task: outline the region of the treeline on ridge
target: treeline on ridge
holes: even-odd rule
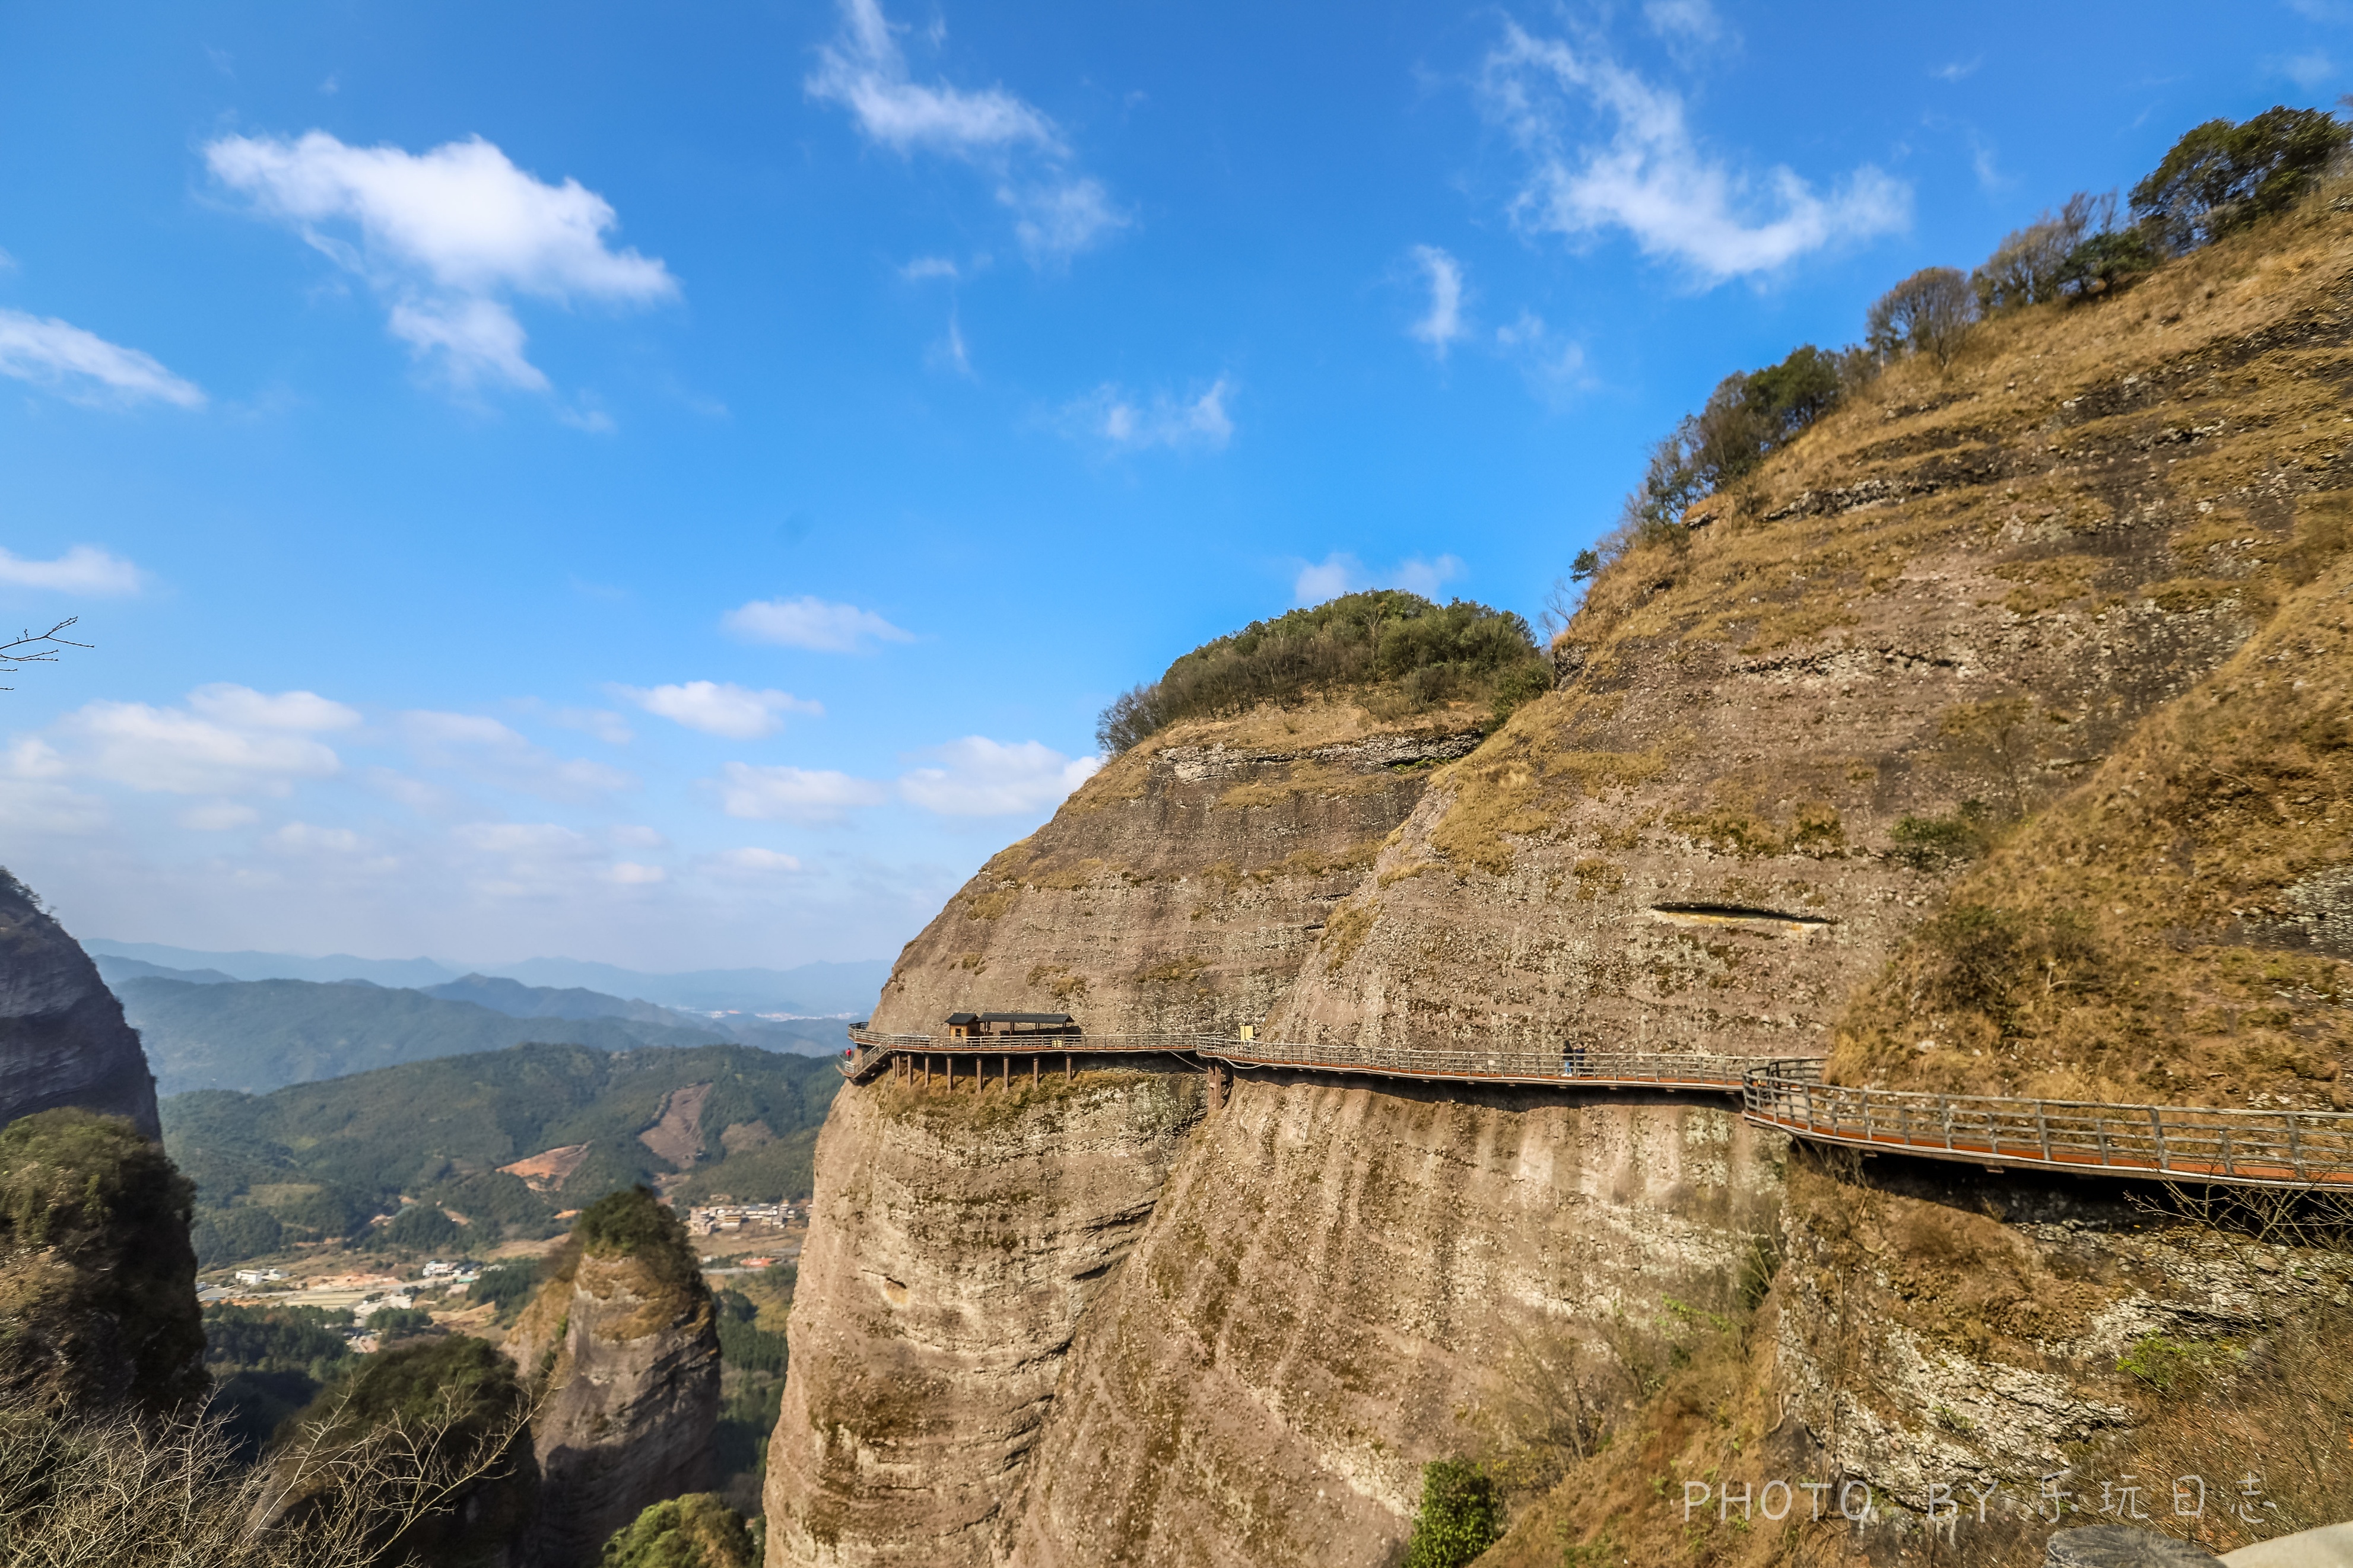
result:
[[[2189,130],[2128,195],[2129,222],[2118,223],[2116,195],[2083,192],[2006,237],[1984,262],[1967,274],[1948,266],[1926,268],[1897,283],[1868,308],[1863,342],[1831,351],[1803,344],[1774,366],[1726,375],[1704,404],[1652,447],[1641,482],[1624,500],[1616,527],[1596,546],[1577,552],[1568,579],[1555,587],[1548,624],[1564,623],[1576,605],[1577,587],[1637,543],[1681,542],[1691,507],[1729,488],[1898,358],[1922,354],[1947,366],[1978,322],[2030,306],[2085,303],[2112,296],[2164,260],[2295,207],[2353,145],[2353,127],[2321,110],[2275,107],[2240,123],[2217,119]]]
[[[1293,706],[1314,697],[1377,689],[1399,710],[1417,710],[1459,700],[1488,700],[1501,719],[1516,704],[1549,689],[1549,668],[1525,618],[1461,598],[1442,605],[1408,591],[1375,590],[1346,595],[1262,621],[1203,645],[1178,658],[1157,681],[1127,690],[1103,711],[1096,736],[1107,754],[1117,754],[1179,720],[1234,715],[1261,705]]]

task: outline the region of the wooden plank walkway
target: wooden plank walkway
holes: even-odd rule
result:
[[[1736,1097],[1746,1120],[1819,1142],[2007,1168],[2039,1168],[2119,1177],[2295,1189],[2353,1188],[2353,1113],[2226,1110],[1944,1095],[1821,1084],[1819,1058],[1755,1058],[1710,1055],[1383,1047],[1254,1040],[1197,1035],[1064,1036],[1018,1035],[954,1039],[852,1029],[840,1070],[853,1082],[869,1082],[897,1063],[928,1076],[937,1062],[953,1086],[961,1061],[974,1083],[1011,1079],[1014,1058],[1028,1058],[1034,1081],[1042,1060],[1060,1057],[1066,1074],[1080,1057],[1163,1055],[1237,1070],[1287,1069],[1428,1081],[1553,1088],[1688,1090]]]

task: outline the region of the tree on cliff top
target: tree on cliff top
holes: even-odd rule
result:
[[[1376,590],[1352,594],[1260,622],[1203,645],[1176,660],[1157,682],[1134,689],[1114,700],[1098,721],[1097,739],[1108,753],[1118,753],[1180,719],[1234,715],[1261,705],[1293,706],[1314,697],[1387,685],[1417,708],[1480,696],[1496,699],[1499,710],[1549,688],[1549,676],[1527,624],[1520,615],[1459,599],[1443,605],[1403,590]]]
[[[2157,168],[2132,189],[2129,202],[2136,216],[2158,230],[2175,251],[2187,251],[2261,218],[2288,211],[2353,141],[2353,127],[2317,109],[2293,110],[2278,106],[2235,125],[2221,118],[2195,127],[2181,137]]]
[[[209,1383],[203,1364],[204,1330],[195,1298],[195,1260],[188,1237],[194,1190],[164,1153],[125,1119],[60,1108],[26,1116],[0,1130],[0,1391],[58,1408],[101,1408],[125,1399],[159,1412],[201,1397]]]
[[[705,1289],[698,1258],[682,1221],[648,1188],[641,1184],[605,1194],[585,1210],[575,1222],[572,1238],[587,1257],[604,1258],[634,1256],[665,1284]]]
[[[760,1546],[743,1518],[714,1494],[699,1493],[655,1503],[605,1544],[598,1568],[758,1568]]]

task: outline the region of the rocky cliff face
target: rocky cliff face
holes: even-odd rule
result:
[[[1385,837],[1413,810],[1436,763],[1468,753],[1481,738],[1474,714],[1448,709],[1385,721],[1356,706],[1317,706],[1178,726],[1111,764],[1076,794],[1048,826],[994,858],[904,951],[872,1017],[878,1030],[936,1034],[946,1014],[960,1009],[1071,1011],[1094,1033],[1216,1032],[1263,1022],[1320,938],[1330,910],[1359,881]]]
[[[770,1562],[943,1567],[989,1563],[1057,1402],[1074,1329],[1135,1243],[1202,1109],[1201,1080],[1186,1072],[1094,1068],[1066,1081],[1058,1068],[1033,1087],[1027,1075],[984,1088],[882,1082],[843,1093],[819,1140],[817,1187],[790,1324],[791,1365],[776,1436],[770,1446],[765,1502]]]
[[[533,1427],[541,1483],[538,1518],[525,1558],[539,1568],[574,1568],[594,1563],[605,1542],[654,1502],[707,1489],[721,1383],[714,1306],[679,1224],[642,1192],[614,1194],[586,1212],[571,1243],[570,1258],[526,1310],[504,1347],[525,1376],[551,1392]],[[635,1220],[601,1237],[594,1226],[602,1212],[617,1206],[634,1213]]]
[[[161,1141],[154,1086],[137,1036],[125,1023],[121,1005],[102,982],[90,960],[22,884],[0,871],[0,1124],[39,1110],[70,1106],[128,1118],[148,1139]]]
[[[1670,1300],[1694,1310],[1725,1307],[1758,1244],[1776,1229],[1782,1142],[1721,1108],[1624,1093],[1574,1101],[1507,1090],[1441,1095],[1321,1082],[1243,1080],[1187,1152],[1135,1252],[1085,1317],[1015,1513],[997,1530],[997,1561],[1025,1564],[1388,1564],[1403,1548],[1425,1460],[1466,1451],[1515,1452],[1557,1413],[1582,1343],[1620,1329],[1639,1335]]]
[[[1095,1030],[1261,1026],[1272,1036],[1405,1044],[1581,1041],[1590,1048],[1823,1056],[1845,1037],[1833,1073],[1996,1089],[2058,1068],[2084,1071],[2097,1036],[2134,1044],[2136,1082],[2160,1082],[2195,1054],[2165,1042],[2233,1037],[2232,1082],[2306,1104],[2343,1031],[2336,926],[2344,872],[2342,500],[2353,287],[2341,263],[2353,219],[2333,212],[2211,248],[2097,306],[2023,312],[1986,325],[1949,371],[1902,363],[1673,534],[1636,543],[1601,578],[1557,650],[1562,684],[1458,761],[1317,752],[1373,730],[1275,746],[1260,714],[1249,737],[1167,731],[1123,758],[968,887],[902,957],[876,1025],[926,1033],[954,1006],[1063,1006]],[[1443,1454],[1513,1455],[1533,1366],[1637,1365],[1637,1332],[1727,1297],[1751,1258],[1785,1256],[1732,1381],[1687,1391],[1596,1464],[1619,1467],[1616,1514],[1541,1510],[1507,1561],[1555,1562],[1605,1537],[1652,1562],[1693,1552],[1651,1489],[1765,1453],[1800,1476],[1841,1465],[1915,1507],[1938,1466],[1988,1477],[2105,1452],[2157,1421],[2118,1373],[2119,1347],[2189,1336],[2214,1366],[2230,1334],[2269,1335],[2342,1284],[2302,1254],[2279,1254],[2274,1290],[2203,1267],[2229,1225],[2072,1198],[2053,1184],[1886,1161],[1817,1170],[1712,1107],[1452,1092],[1270,1076],[1171,1148],[1141,1238],[1041,1334],[989,1319],[1005,1256],[1059,1258],[1096,1222],[1086,1205],[1028,1205],[1056,1182],[1061,1134],[1038,1123],[1004,1185],[928,1187],[897,1175],[890,1226],[843,1196],[897,1167],[875,1089],[846,1091],[825,1134],[811,1248],[837,1281],[879,1270],[881,1283],[802,1301],[771,1489],[770,1563],[1335,1563],[1387,1561],[1402,1537],[1418,1464]],[[2084,997],[2067,942],[2200,977],[2012,1068],[2025,981],[1983,1036],[1931,1018],[1946,970],[1905,963],[1948,900],[2027,887],[2018,856],[2067,889],[1984,915],[1996,954],[2066,1012]],[[912,1273],[956,1306],[955,1350],[915,1364],[904,1333],[871,1327]],[[967,1191],[1018,1220],[1008,1232],[964,1223]],[[2228,779],[2200,772],[2200,736],[2236,749]],[[942,1124],[935,1167],[988,1143]]]

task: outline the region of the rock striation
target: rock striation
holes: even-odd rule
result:
[[[162,1138],[153,1082],[138,1037],[89,957],[22,883],[0,871],[0,1125],[37,1111],[69,1106],[126,1118],[151,1141]]]
[[[595,1562],[606,1541],[656,1502],[708,1489],[721,1384],[715,1310],[682,1226],[643,1188],[610,1194],[585,1211],[548,1282],[522,1315],[503,1348],[544,1400],[532,1425],[541,1482],[539,1508],[524,1560],[538,1568],[581,1568]]]
[[[1182,1072],[1121,1068],[976,1089],[878,1084],[840,1096],[819,1140],[817,1185],[788,1331],[792,1356],[777,1435],[769,1450],[765,1499],[770,1562],[943,1567],[989,1563],[1061,1387],[1073,1331],[1134,1245],[1203,1107],[1200,1079]]]

